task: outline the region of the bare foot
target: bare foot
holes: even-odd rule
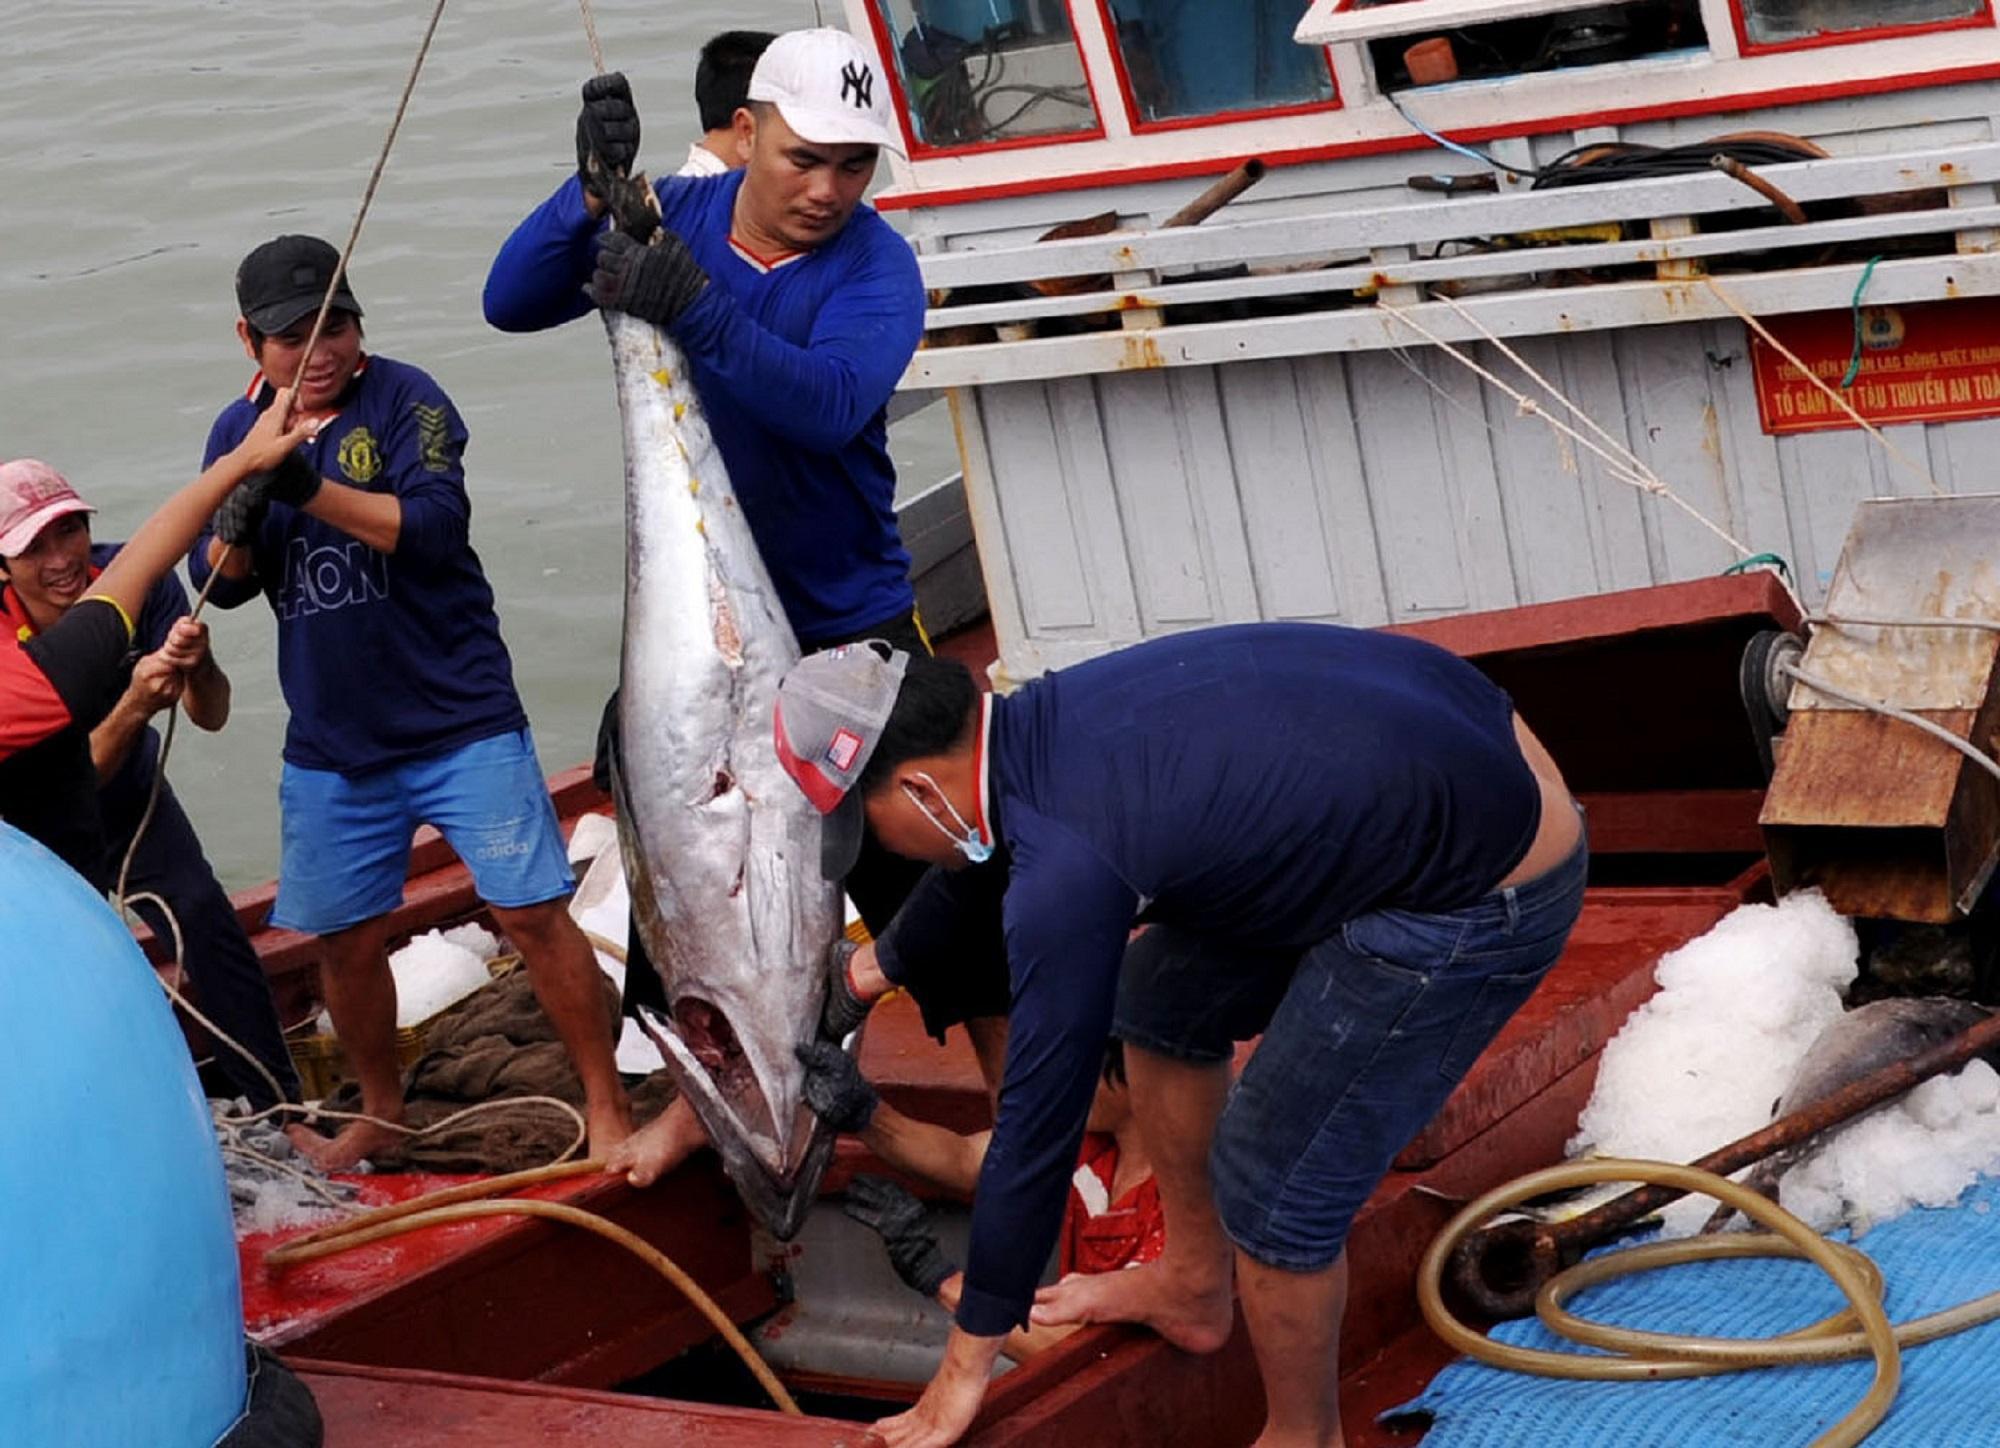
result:
[[[295,1121],[282,1127],[284,1134],[296,1150],[309,1161],[316,1164],[321,1150],[330,1144],[329,1139],[302,1123]]]
[[[350,1122],[331,1140],[314,1136],[311,1144],[294,1137],[294,1141],[323,1173],[332,1174],[352,1170],[363,1161],[400,1144],[406,1135],[373,1121]]]
[[[1183,1273],[1174,1273],[1164,1261],[1140,1267],[1098,1274],[1073,1274],[1037,1292],[1030,1322],[1043,1326],[1121,1322],[1144,1324],[1175,1345],[1189,1352],[1204,1353],[1219,1350],[1229,1338],[1235,1317],[1228,1279],[1217,1285],[1196,1285]]]
[[[647,1187],[678,1166],[696,1150],[708,1144],[706,1136],[691,1106],[682,1098],[675,1098],[656,1119],[626,1136],[606,1156],[606,1172],[612,1174],[623,1173],[634,1187]]]

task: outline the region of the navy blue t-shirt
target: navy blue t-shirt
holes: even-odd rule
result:
[[[980,1177],[958,1323],[973,1333],[993,1336],[1022,1321],[1055,1236],[1108,1036],[1123,949],[1137,920],[1157,920],[1257,951],[1304,950],[1373,908],[1449,911],[1488,893],[1526,854],[1540,821],[1540,789],[1515,740],[1509,697],[1461,658],[1404,636],[1318,625],[1253,624],[1165,637],[1048,675],[993,703],[986,766],[988,825],[1012,857],[1003,913],[1012,996],[1006,1064],[996,1124]],[[925,915],[950,909],[951,877],[933,871],[905,906],[896,933],[903,959],[927,950]]]
[[[925,295],[912,249],[870,207],[860,205],[840,233],[811,251],[767,264],[731,245],[730,228],[741,172],[718,177],[670,178],[656,184],[664,221],[683,239],[712,282],[672,326],[672,337],[687,356],[709,425],[794,631],[805,648],[848,637],[912,611],[915,597],[894,511],[895,473],[887,448],[886,406],[921,337]],[[505,331],[529,331],[560,325],[595,310],[586,291],[603,225],[585,210],[580,184],[572,176],[505,241],[492,266],[483,295],[487,320]]]
[[[350,384],[338,415],[301,449],[323,477],[366,491],[395,493],[402,509],[396,549],[385,554],[301,510],[274,503],[252,548],[254,572],[249,580],[218,579],[210,597],[220,607],[237,607],[262,591],[278,619],[278,676],[290,713],[283,757],[298,767],[352,774],[435,755],[527,726],[487,581],[469,539],[470,504],[462,467],[468,432],[448,397],[426,373],[406,364],[372,355]],[[203,466],[237,446],[273,395],[260,377],[250,395],[225,407],[211,430]],[[208,578],[206,529],[188,556],[190,575],[198,587]]]

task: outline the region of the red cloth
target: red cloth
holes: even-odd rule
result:
[[[1085,1138],[1067,1200],[1059,1245],[1059,1273],[1101,1273],[1153,1262],[1164,1247],[1165,1222],[1155,1180],[1151,1175],[1113,1202],[1109,1196],[1117,1168],[1118,1150],[1113,1136],[1091,1132]]]
[[[0,758],[4,758],[58,733],[70,724],[72,717],[70,709],[40,666],[23,650],[20,638],[11,627],[0,640]]]

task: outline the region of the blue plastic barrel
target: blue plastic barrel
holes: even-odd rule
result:
[[[151,969],[113,911],[53,853],[0,823],[0,1444],[207,1448],[234,1422],[244,1403],[243,1321],[230,1203],[208,1113],[186,1048]]]

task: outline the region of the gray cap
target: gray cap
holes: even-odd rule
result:
[[[879,640],[845,645],[803,658],[781,681],[774,710],[774,737],[779,762],[822,816],[821,873],[829,880],[844,879],[858,855],[866,827],[862,796],[853,789],[880,741],[898,695],[910,656]]]

